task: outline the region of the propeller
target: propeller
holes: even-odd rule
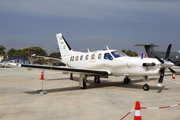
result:
[[[156,55],[153,56],[156,58],[162,63],[160,71],[161,74],[160,75],[158,83],[158,86],[162,86],[161,85],[163,81],[165,70],[166,67],[170,68],[168,69],[173,73],[177,73],[171,68],[167,66],[170,66],[172,65],[172,62],[167,61],[169,58],[170,53],[172,45],[173,44],[170,44],[167,49],[165,57],[165,60],[163,60]]]
[[[169,57],[170,53],[172,45],[173,44],[169,44],[166,54],[165,59],[166,61]]]
[[[168,47],[167,52],[165,57],[165,61],[166,60],[170,61],[169,57],[172,44],[171,43]],[[171,68],[168,69],[173,73],[177,73]],[[172,62],[172,61],[171,60],[171,62]]]

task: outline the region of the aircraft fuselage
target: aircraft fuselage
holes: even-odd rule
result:
[[[83,53],[79,53],[72,55],[63,57],[62,60],[63,63],[72,68],[88,69],[97,70],[97,69],[100,70],[107,71],[110,75],[119,76],[133,76],[131,77],[140,76],[159,75],[160,65],[161,64],[157,59],[151,58],[145,58],[141,59],[140,57],[131,57],[121,54],[121,56],[119,57],[114,57],[112,53],[113,52],[118,50],[105,50],[101,51],[91,52]],[[154,63],[157,65],[155,66],[149,66],[147,67],[143,66],[143,63]],[[109,54],[111,58],[109,59],[105,57],[107,53],[108,54]]]

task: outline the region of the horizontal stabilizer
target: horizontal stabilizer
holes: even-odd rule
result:
[[[155,47],[159,47],[159,46],[152,44],[147,45],[143,44],[138,44],[134,46],[139,46],[143,47],[148,46]]]

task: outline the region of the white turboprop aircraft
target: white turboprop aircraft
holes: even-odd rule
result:
[[[79,85],[83,90],[87,87],[86,83],[87,79],[87,76],[95,76],[94,78],[94,82],[100,82],[100,77],[117,76],[125,76],[124,83],[127,84],[135,77],[140,77],[144,80],[144,84],[143,89],[146,91],[150,90],[149,89],[149,85],[147,84],[148,80],[148,76],[160,75],[159,81],[158,82],[158,86],[161,86],[163,80],[165,68],[169,68],[174,65],[172,62],[165,60],[160,59],[156,55],[156,58],[143,58],[143,59],[139,57],[130,57],[116,50],[110,50],[107,46],[107,50],[102,50],[90,52],[81,52],[73,51],[62,35],[61,33],[57,34],[56,33],[57,40],[59,47],[61,55],[61,62],[62,62],[68,66],[68,68],[63,68],[51,66],[34,65],[20,64],[16,65],[19,67],[23,67],[45,69],[56,70],[68,72],[73,73],[79,73],[80,77],[79,78]],[[166,58],[167,59],[168,58],[171,47],[172,46],[169,46],[167,51]]]

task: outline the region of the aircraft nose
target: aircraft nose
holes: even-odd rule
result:
[[[173,63],[169,61],[164,60],[164,63],[160,66],[163,68],[169,68],[175,65],[173,64],[175,63]]]

